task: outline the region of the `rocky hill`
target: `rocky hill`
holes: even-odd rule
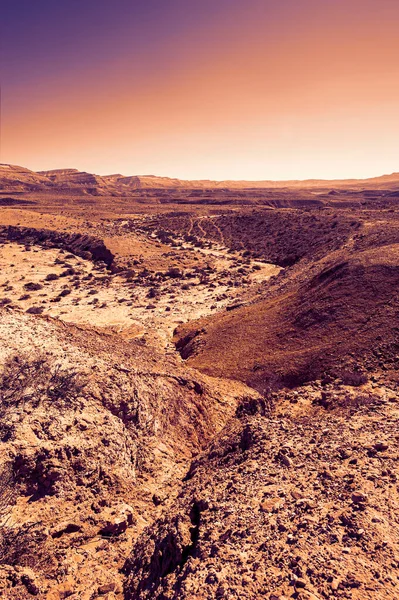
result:
[[[338,217],[303,215],[297,212],[275,211],[270,216],[226,217],[214,220],[212,225],[220,228],[225,239],[242,243],[264,259],[271,259],[287,268],[265,286],[256,299],[242,303],[233,310],[180,326],[176,332],[175,341],[183,357],[193,366],[213,375],[223,374],[261,388],[276,380],[292,385],[348,369],[362,368],[371,370],[383,366],[386,370],[395,363],[398,344],[397,332],[392,323],[399,308],[397,290],[399,279],[399,229],[396,214],[385,213],[385,220],[373,225],[365,219],[353,218],[349,221]],[[200,228],[209,231],[203,219]],[[226,354],[222,349],[227,347],[231,350]],[[258,230],[254,224],[255,220],[260,224]]]

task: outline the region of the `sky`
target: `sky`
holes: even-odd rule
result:
[[[34,170],[72,167],[99,174],[150,174],[188,179],[242,179],[246,180],[369,177],[399,171],[399,0],[65,0],[0,0],[0,78],[2,93],[1,162],[24,166]]]

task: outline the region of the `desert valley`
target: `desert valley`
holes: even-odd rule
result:
[[[396,600],[399,596],[398,370],[399,348],[399,174],[359,180],[258,181],[187,181],[151,176],[98,176],[71,169],[36,172],[3,163],[0,167],[0,391],[0,588],[5,599],[48,598],[128,600],[156,599],[319,600],[334,598],[362,600]]]

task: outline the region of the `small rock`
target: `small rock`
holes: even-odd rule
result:
[[[99,586],[98,590],[98,594],[100,595],[104,595],[108,593],[113,592],[115,589],[115,583],[111,582]]]
[[[261,511],[266,512],[272,512],[277,510],[283,506],[285,502],[284,499],[278,498],[271,498],[264,501],[260,504],[260,507]]]
[[[40,588],[31,576],[24,574],[21,579],[23,584],[26,588],[29,594],[34,595],[38,595],[40,592]]]
[[[295,489],[291,491],[291,496],[296,500],[298,500],[304,497],[303,493]]]
[[[296,501],[296,506],[302,506],[311,509],[311,508],[315,508],[316,504],[314,500],[310,498],[301,498]]]
[[[287,467],[292,467],[292,461],[287,455],[283,454],[281,454],[280,459],[282,464]]]
[[[374,444],[374,449],[379,452],[386,451],[389,447],[388,443],[381,441]]]
[[[205,583],[212,585],[217,583],[218,581],[218,577],[216,572],[210,572],[206,578],[205,581]]]
[[[303,589],[307,587],[307,582],[302,578],[296,578],[294,581],[294,585],[296,588],[300,588]]]
[[[367,495],[361,492],[354,492],[351,498],[353,503],[356,504],[362,504],[366,502],[367,502]]]
[[[116,536],[121,534],[125,532],[127,528],[133,524],[133,509],[128,505],[122,505],[117,512],[112,518],[108,519],[105,525],[99,532],[100,535],[111,536]]]
[[[339,588],[340,584],[340,580],[337,578],[335,578],[331,583],[331,588],[333,591],[337,591]]]

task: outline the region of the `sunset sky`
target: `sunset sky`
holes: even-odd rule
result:
[[[3,101],[1,162],[26,166],[34,170],[71,167],[100,174],[153,174],[192,179],[282,179],[366,177],[399,171],[399,0],[1,0],[0,24],[1,80]]]

